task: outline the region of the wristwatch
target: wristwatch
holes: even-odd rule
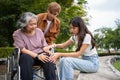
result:
[[[38,59],[39,54],[37,54],[35,58],[37,61]]]

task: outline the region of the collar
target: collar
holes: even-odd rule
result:
[[[48,13],[45,13],[45,14],[42,20],[45,21],[47,21],[47,17]],[[56,23],[56,18],[54,18],[53,21],[50,21]]]

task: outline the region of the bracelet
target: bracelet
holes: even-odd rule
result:
[[[38,58],[39,54],[38,53],[35,57],[36,60],[38,60]]]

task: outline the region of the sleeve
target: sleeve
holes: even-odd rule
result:
[[[21,37],[19,32],[17,31],[16,30],[13,34],[13,39],[14,41],[13,46],[16,47],[20,47],[18,48],[23,49],[25,45],[24,42]]]
[[[48,46],[48,45],[45,38],[44,37],[43,35],[42,41],[43,47]]]
[[[72,40],[70,41],[75,42],[75,36],[71,36],[69,40]]]
[[[60,31],[60,22],[56,25],[58,26],[56,30],[56,33],[53,34],[53,36],[49,37],[49,41],[47,40],[48,43],[51,44],[55,41]]]
[[[91,44],[91,35],[90,34],[86,34],[86,35],[83,41],[83,44]]]

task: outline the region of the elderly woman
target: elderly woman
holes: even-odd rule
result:
[[[47,44],[45,39],[44,36],[43,32],[39,29],[37,27],[37,23],[38,19],[36,15],[30,12],[27,12],[23,14],[20,18],[17,23],[17,26],[21,28],[17,30],[13,33],[14,44],[12,44],[16,47],[19,47],[21,50],[20,60],[19,62],[21,70],[21,79],[24,80],[33,80],[33,68],[34,64],[38,64],[38,65],[42,66],[44,72],[45,78],[47,80],[56,80],[55,77],[56,79],[55,68],[55,64],[50,62],[49,60],[50,52],[51,51],[43,51],[43,49],[46,45],[47,46],[49,45]]]

